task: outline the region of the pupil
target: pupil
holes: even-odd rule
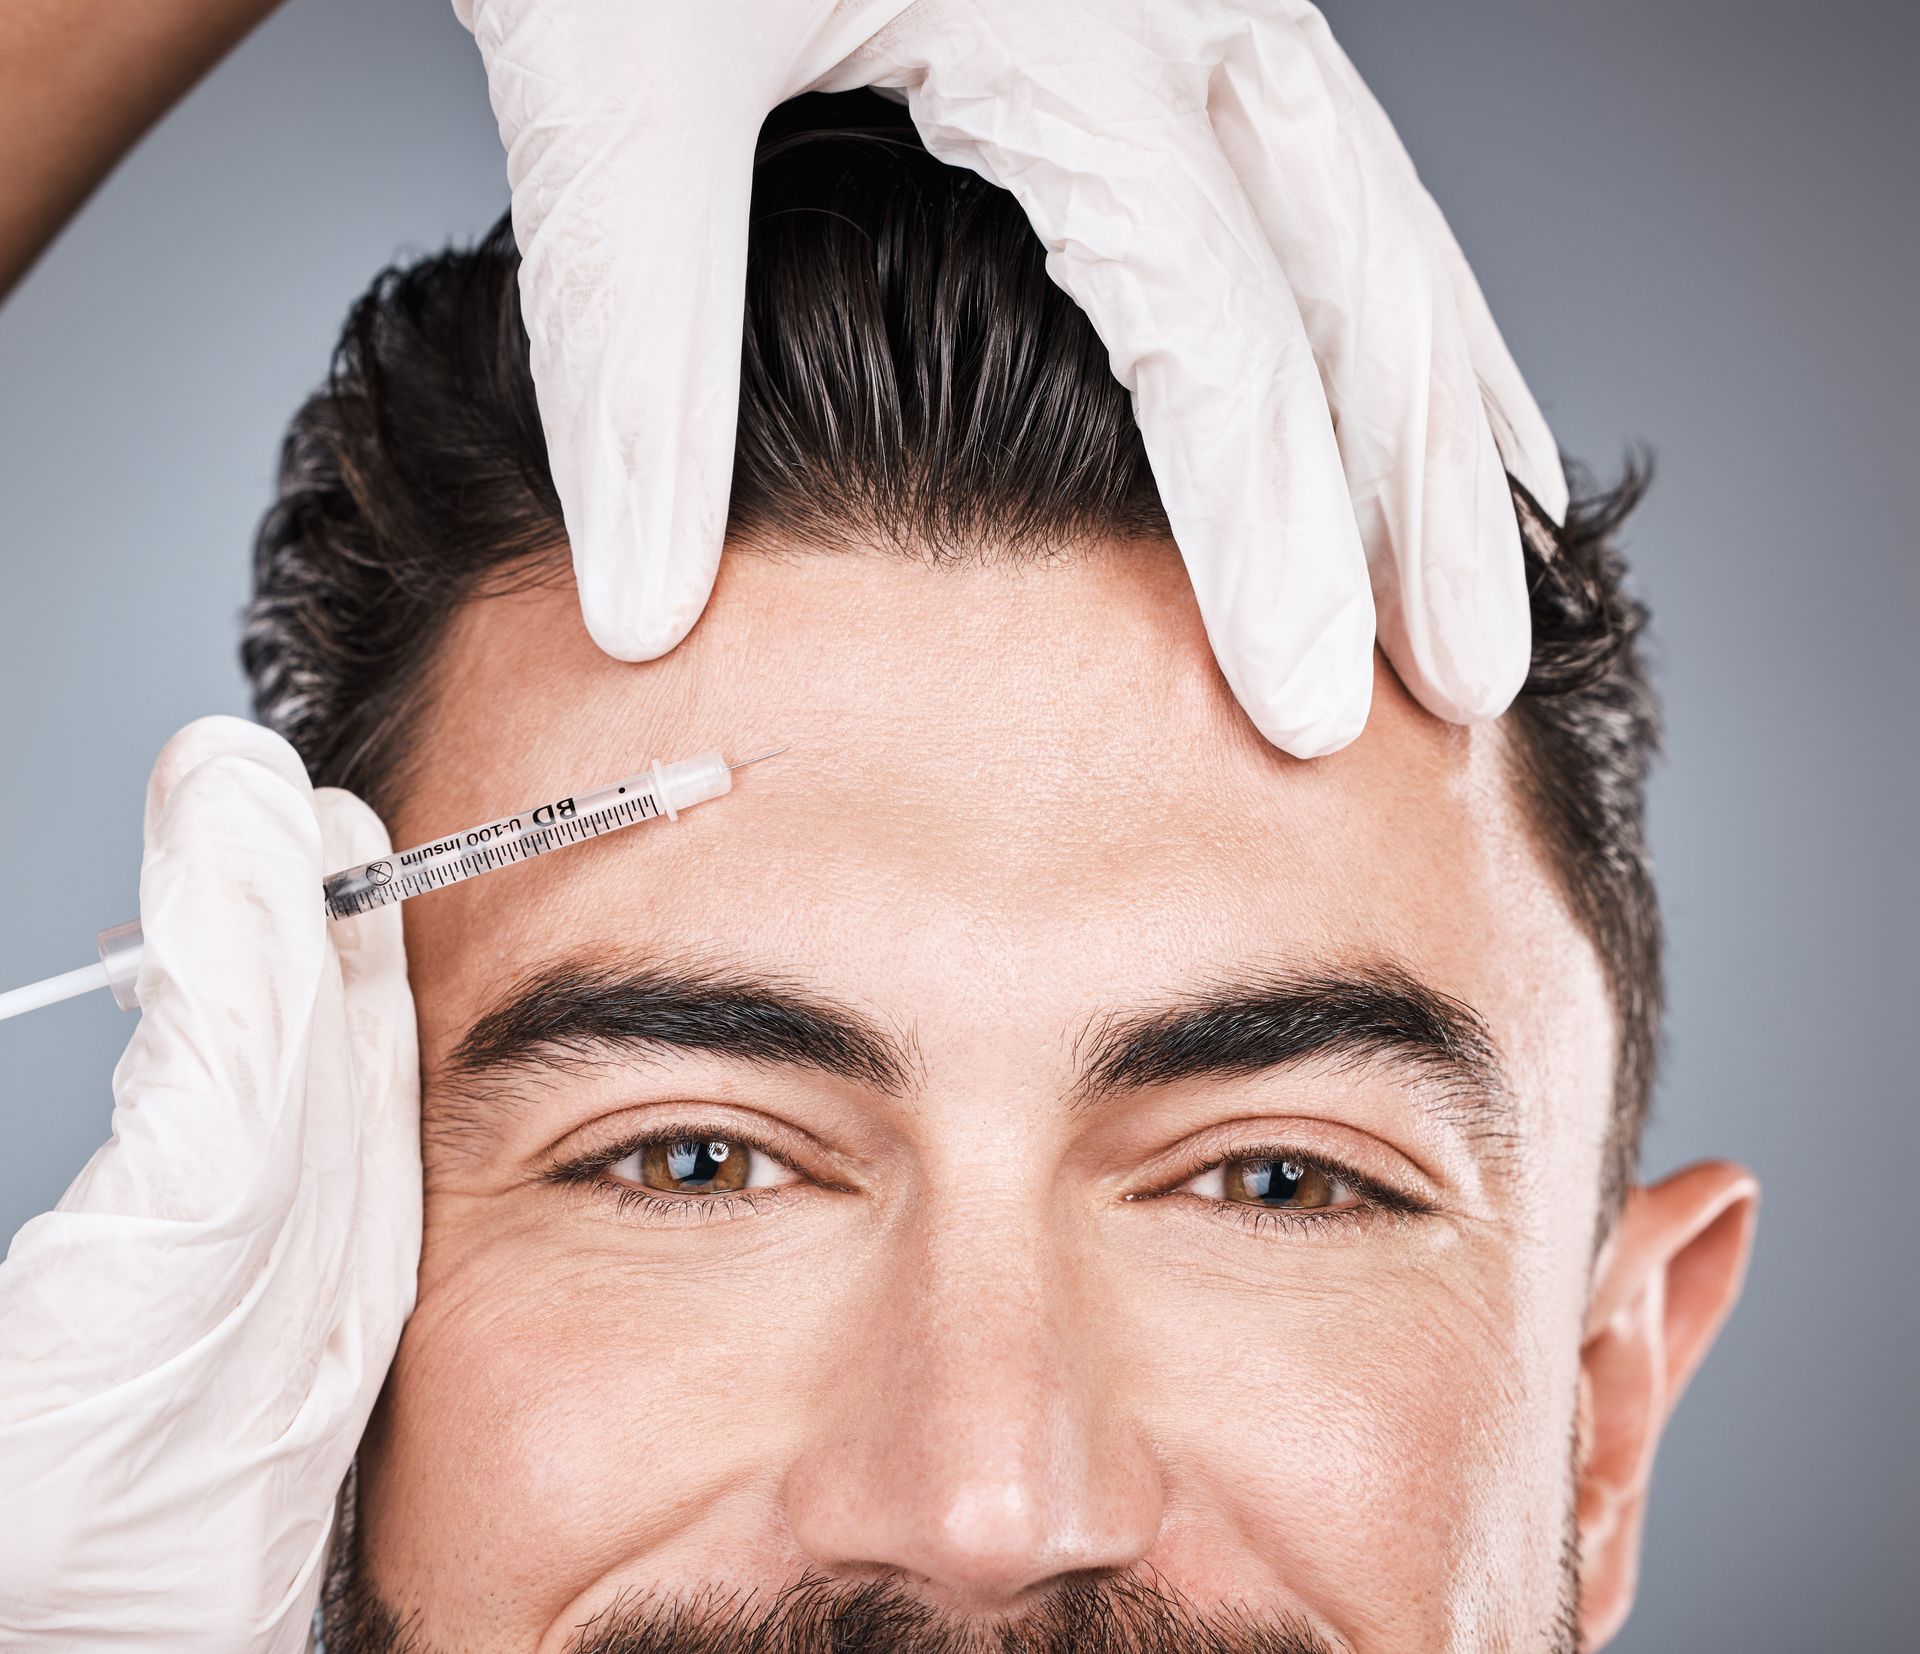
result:
[[[1267,1204],[1291,1204],[1298,1198],[1299,1188],[1306,1175],[1305,1168],[1292,1161],[1260,1161],[1250,1181],[1259,1198]]]
[[[1249,1159],[1232,1163],[1227,1173],[1227,1188],[1229,1197],[1271,1207],[1289,1207],[1297,1209],[1317,1209],[1331,1204],[1333,1192],[1327,1176],[1306,1163],[1286,1158],[1273,1159]]]
[[[727,1157],[727,1146],[720,1143],[687,1141],[669,1145],[666,1156],[669,1176],[677,1182],[705,1183],[713,1181],[719,1170],[719,1163]]]

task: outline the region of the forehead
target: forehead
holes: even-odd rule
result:
[[[1367,732],[1342,754],[1302,763],[1271,749],[1240,711],[1213,661],[1187,580],[1171,544],[1125,544],[1053,564],[932,566],[878,555],[725,555],[712,604],[685,643],[656,663],[617,663],[585,634],[569,582],[468,604],[440,648],[407,794],[389,822],[397,848],[706,749],[737,759],[788,742],[789,753],[738,775],[732,797],[409,903],[406,931],[428,1069],[512,978],[556,957],[723,949],[873,1008],[927,1040],[964,1052],[985,1026],[1057,1044],[1084,1015],[1244,965],[1394,960],[1483,1013],[1522,1085],[1606,1093],[1608,1025],[1597,966],[1533,843],[1506,773],[1499,728],[1459,729],[1427,716],[1381,666]]]

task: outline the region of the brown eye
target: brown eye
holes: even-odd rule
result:
[[[1342,1179],[1307,1162],[1288,1158],[1254,1158],[1226,1161],[1221,1168],[1224,1198],[1231,1201],[1292,1210],[1316,1210],[1358,1204],[1354,1193]]]
[[[744,1188],[748,1183],[753,1152],[747,1145],[720,1139],[690,1139],[645,1145],[610,1169],[647,1188],[681,1194],[724,1192]]]

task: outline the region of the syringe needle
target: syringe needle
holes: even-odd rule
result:
[[[751,758],[727,765],[730,772],[781,754],[790,749],[788,744]]]

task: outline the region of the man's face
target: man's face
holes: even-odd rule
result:
[[[418,1302],[361,1463],[366,1580],[434,1649],[553,1651],[616,1607],[729,1600],[749,1618],[800,1578],[922,1604],[935,1628],[1004,1626],[1101,1581],[1146,1582],[1198,1618],[1233,1611],[1282,1649],[1427,1650],[1568,1647],[1570,1464],[1611,1081],[1612,1025],[1599,967],[1532,841],[1495,728],[1455,729],[1425,716],[1383,669],[1365,737],[1339,756],[1301,764],[1263,742],[1220,680],[1173,548],[1128,545],[1059,566],[938,569],[864,556],[727,557],[707,618],[660,662],[617,664],[591,646],[565,585],[468,606],[435,666],[436,704],[393,838],[402,846],[701,750],[790,752],[740,773],[728,799],[410,904],[406,932],[422,1037],[426,1220]]]

